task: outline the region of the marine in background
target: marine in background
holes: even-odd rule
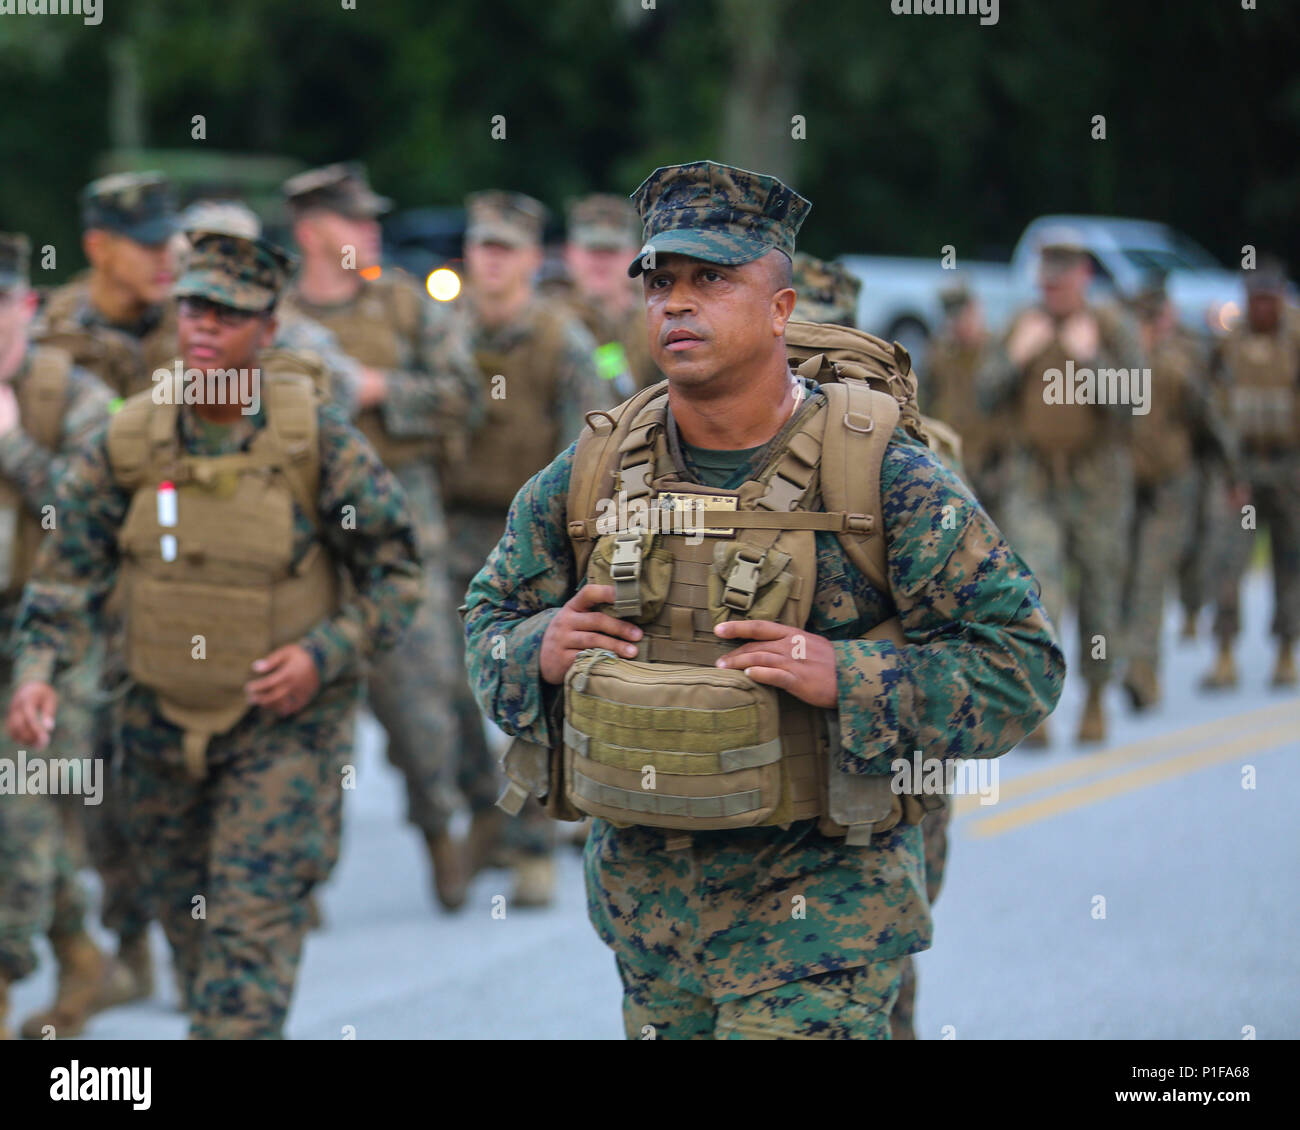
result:
[[[403,487],[418,535],[425,574],[424,603],[398,647],[377,659],[367,681],[369,706],[387,737],[387,757],[405,779],[408,821],[420,831],[428,855],[436,900],[452,911],[464,902],[467,878],[462,849],[450,829],[457,804],[453,778],[461,732],[452,699],[459,663],[454,609],[459,597],[450,591],[447,564],[449,541],[439,467],[463,458],[469,432],[483,418],[484,396],[463,326],[448,306],[433,300],[412,276],[381,262],[380,217],[392,204],[372,190],[360,164],[340,163],[302,172],[282,186],[303,262],[284,302],[284,313],[324,325],[362,368],[356,399],[356,423]]]
[[[596,342],[584,326],[561,304],[538,296],[535,282],[542,263],[542,235],[547,212],[540,202],[518,193],[490,189],[467,197],[468,228],[465,239],[466,288],[456,304],[467,327],[487,402],[487,418],[462,457],[446,464],[446,485],[453,592],[462,596],[501,537],[511,502],[519,488],[582,430],[587,411],[610,408],[616,400],[612,382],[600,378],[595,362]],[[458,672],[455,702],[462,741],[457,781],[472,813],[468,848],[471,874],[492,862],[511,862],[514,872],[513,906],[545,906],[554,894],[554,827],[534,802],[508,825],[495,805],[500,786],[496,764],[488,746],[481,714],[461,666]]]
[[[1067,575],[1076,573],[1079,671],[1088,688],[1075,739],[1080,743],[1103,743],[1108,735],[1103,692],[1118,670],[1123,633],[1121,606],[1134,501],[1131,432],[1134,405],[1130,385],[1145,364],[1135,323],[1117,307],[1090,302],[1093,262],[1081,236],[1071,228],[1055,228],[1042,234],[1038,301],[1014,315],[1004,340],[992,351],[979,378],[983,410],[1011,421],[1000,516],[1007,537],[1041,582],[1043,603],[1058,626],[1067,606]],[[1095,372],[1103,367],[1127,370],[1131,391],[1126,403],[1098,404],[1096,395],[1086,399],[1073,396],[1080,370]],[[1029,749],[1048,746],[1049,736],[1045,723],[1025,744]]]
[[[1300,631],[1300,312],[1287,305],[1285,271],[1278,260],[1261,259],[1255,270],[1245,272],[1247,299],[1245,314],[1219,347],[1210,374],[1217,405],[1225,412],[1238,443],[1238,457],[1228,473],[1228,490],[1221,500],[1213,527],[1221,548],[1214,592],[1216,603],[1213,631],[1219,647],[1214,665],[1201,684],[1208,689],[1231,688],[1239,681],[1232,647],[1240,629],[1240,584],[1256,544],[1257,529],[1268,528],[1275,606],[1271,627],[1278,644],[1271,680],[1273,687],[1288,688],[1298,683],[1294,647]]]

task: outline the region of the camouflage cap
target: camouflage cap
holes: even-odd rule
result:
[[[199,200],[188,206],[179,216],[178,229],[188,234],[207,232],[232,235],[247,239],[256,239],[261,235],[262,223],[256,213],[242,202],[231,200]]]
[[[954,317],[969,305],[975,297],[965,284],[958,284],[939,291],[939,298],[946,317]]]
[[[854,326],[856,322],[857,299],[863,283],[841,264],[821,260],[802,252],[794,254],[792,265],[793,286],[798,296],[793,316],[798,320]]]
[[[1070,226],[1059,224],[1053,224],[1042,229],[1038,234],[1036,242],[1043,268],[1050,272],[1066,269],[1089,257],[1089,248],[1081,232]]]
[[[248,239],[227,233],[195,233],[191,238],[191,248],[173,292],[176,297],[198,296],[235,309],[258,312],[266,311],[275,304],[294,265],[294,258],[286,251],[262,238]]]
[[[468,224],[465,237],[467,241],[479,243],[496,243],[512,247],[519,247],[540,244],[548,212],[544,205],[535,199],[520,193],[498,190],[488,190],[473,193],[466,197],[465,204],[468,215]]]
[[[793,258],[796,234],[812,205],[776,178],[706,160],[656,169],[631,196],[643,222],[645,242],[636,260],[628,266],[629,277],[640,275],[646,252],[678,253],[718,264],[735,265],[751,262],[774,248]]]
[[[20,233],[0,232],[0,291],[26,285],[29,277],[30,244],[27,236]]]
[[[594,250],[618,250],[638,246],[641,241],[641,225],[637,214],[626,198],[607,194],[595,194],[569,201],[568,209],[568,238],[571,243]]]
[[[316,209],[329,211],[352,218],[365,219],[374,218],[391,210],[394,204],[391,199],[377,195],[370,187],[364,166],[357,162],[341,162],[308,170],[288,179],[281,188],[292,213],[297,214]]]
[[[165,243],[175,229],[176,200],[174,186],[161,172],[129,172],[109,175],[94,181],[83,189],[81,199],[83,228],[113,231],[141,244],[154,246]]]

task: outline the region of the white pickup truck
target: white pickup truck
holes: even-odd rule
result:
[[[958,249],[954,267],[943,267],[939,248],[933,259],[847,255],[839,261],[863,282],[857,310],[858,326],[907,347],[919,369],[923,369],[929,340],[943,320],[940,292],[962,283],[981,300],[989,327],[1000,332],[1016,309],[1035,299],[1040,239],[1044,228],[1063,225],[1075,229],[1091,252],[1095,271],[1094,290],[1098,297],[1133,298],[1152,270],[1167,270],[1167,288],[1184,325],[1199,333],[1221,334],[1229,329],[1244,307],[1244,289],[1240,272],[1226,270],[1195,242],[1162,223],[1118,218],[1053,214],[1033,220],[1022,233],[1009,264],[963,260]]]

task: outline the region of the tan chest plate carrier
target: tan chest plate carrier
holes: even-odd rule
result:
[[[509,350],[476,350],[475,359],[487,391],[485,421],[470,440],[468,455],[444,469],[444,495],[450,504],[505,512],[526,480],[549,463],[560,446],[555,410],[558,388],[558,363],[564,344],[568,312],[550,302],[538,302],[532,313],[530,329]]]
[[[1191,467],[1194,455],[1193,432],[1194,423],[1191,413],[1192,382],[1196,379],[1197,356],[1195,345],[1178,333],[1150,349],[1148,361],[1152,376],[1148,413],[1133,418],[1132,442],[1134,471],[1138,484],[1147,486],[1165,482]]]
[[[77,291],[61,297],[55,294],[43,312],[33,336],[41,343],[62,349],[70,355],[74,363],[90,371],[119,396],[128,397],[153,385],[152,375],[158,368],[170,368],[175,359],[177,348],[176,313],[170,302],[161,323],[140,340],[123,331],[101,326],[90,329],[83,328],[73,318],[79,301]]]
[[[714,625],[728,619],[766,619],[797,627],[808,623],[814,596],[852,608],[852,593],[825,591],[836,580],[816,577],[815,533],[834,532],[851,561],[882,594],[890,592],[880,502],[880,467],[896,423],[923,438],[907,353],[862,332],[837,326],[790,323],[785,340],[800,375],[817,378],[826,397],[806,402],[755,478],[733,491],[701,486],[681,477],[666,439],[667,383],[656,384],[609,413],[592,412],[577,448],[568,497],[568,527],[579,575],[614,588],[613,614],[638,623],[645,631],[635,662],[598,649],[581,653],[566,676],[561,743],[551,752],[517,740],[504,761],[510,780],[500,805],[516,812],[530,790],[546,796],[548,811],[565,820],[593,814],[619,825],[645,825],[684,833],[819,820],[822,832],[859,844],[903,819],[918,823],[926,810],[922,798],[896,796],[889,777],[838,772],[834,715],[713,662],[734,647],[713,635]],[[867,638],[905,642],[896,618],[867,633]]]
[[[21,430],[48,451],[58,451],[61,442],[62,424],[67,406],[71,359],[64,351],[38,346],[32,353],[28,371],[16,390]],[[8,601],[16,598],[29,578],[44,535],[40,517],[28,504],[16,482],[0,476],[0,591]]]
[[[369,367],[385,370],[409,369],[414,356],[413,344],[420,335],[423,298],[417,283],[410,276],[387,267],[381,280],[365,281],[357,300],[337,311],[319,310],[300,311],[334,333],[343,352]],[[379,407],[367,407],[358,412],[355,423],[371,443],[384,465],[393,468],[433,456],[436,447],[434,437],[422,436],[410,437],[389,435]]]
[[[1230,335],[1223,345],[1223,360],[1228,379],[1228,408],[1242,445],[1247,450],[1266,450],[1293,447],[1300,443],[1300,334],[1290,322],[1285,321],[1275,334],[1256,334],[1240,330]]]
[[[315,527],[318,507],[319,463],[316,390],[307,376],[274,375],[261,383],[266,422],[246,451],[218,456],[190,456],[180,450],[177,405],[153,403],[149,391],[131,398],[110,421],[107,449],[116,483],[134,492],[119,536],[126,619],[126,665],[133,680],[156,691],[159,713],[184,731],[183,746],[186,768],[195,778],[204,776],[209,738],[232,728],[251,708],[242,689],[253,676],[251,664],[275,648],[297,640],[338,608],[338,573],[329,554],[318,540],[297,560],[294,555],[294,502]],[[158,488],[164,480],[176,484],[177,524],[165,527],[159,522]],[[163,535],[175,537],[176,557],[166,561],[160,548]]]

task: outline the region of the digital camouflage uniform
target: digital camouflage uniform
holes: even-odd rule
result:
[[[1067,570],[1075,569],[1078,579],[1079,672],[1095,694],[1109,681],[1121,648],[1121,603],[1133,509],[1133,470],[1129,435],[1133,409],[1131,404],[1099,406],[1042,403],[1039,410],[1059,414],[1067,426],[1088,412],[1095,435],[1081,451],[1068,457],[1059,447],[1049,452],[1026,441],[1022,406],[1047,386],[1041,377],[1054,361],[1064,366],[1064,347],[1057,342],[1045,352],[1046,361],[1017,366],[1007,357],[1005,341],[991,353],[980,378],[982,404],[987,412],[1007,412],[1010,421],[1004,490],[999,503],[1004,533],[1041,582],[1043,603],[1053,623],[1059,623],[1066,607]],[[1140,369],[1145,362],[1135,328],[1121,312],[1088,308],[1102,328],[1097,356],[1075,360],[1076,368],[1098,369],[1109,368]],[[1009,340],[1027,309],[1013,317],[1007,336]]]
[[[471,290],[456,303],[465,324],[487,400],[487,417],[457,467],[448,469],[447,498],[451,536],[450,567],[453,593],[459,600],[503,534],[509,495],[581,430],[588,410],[611,407],[616,401],[609,382],[600,379],[594,359],[595,341],[583,326],[561,306],[535,297],[510,325],[486,326],[476,317]],[[463,651],[454,700],[462,739],[457,781],[473,812],[492,812],[500,788],[497,768],[486,739],[479,707],[463,674]],[[499,240],[515,245],[539,241],[544,211],[539,203],[519,194],[489,191],[469,197],[470,226],[466,239]],[[526,855],[548,855],[553,845],[553,827],[535,805],[528,805],[520,820],[510,822],[509,846]],[[499,371],[496,359],[514,357],[527,370],[524,376]],[[538,457],[526,453],[508,437],[531,432]],[[496,468],[497,490],[485,492],[479,486],[489,469]],[[537,388],[518,389],[536,380]]]
[[[797,296],[794,318],[806,321],[856,327],[857,301],[862,283],[840,264],[821,260],[803,252],[796,252],[792,260],[792,280]],[[948,839],[947,830],[951,818],[953,797],[945,795],[943,805],[927,813],[921,823],[923,842],[927,899],[932,907],[941,887],[947,860]],[[898,994],[890,1015],[891,1039],[915,1039],[914,1019],[917,981],[914,959],[910,955],[903,959]],[[961,476],[960,460],[944,459],[948,469]]]
[[[459,728],[450,690],[458,681],[459,636],[447,566],[447,523],[435,455],[439,444],[463,444],[464,433],[481,419],[483,394],[462,327],[447,307],[429,297],[414,278],[389,266],[377,280],[362,279],[355,295],[345,302],[324,306],[308,302],[297,288],[291,288],[281,307],[283,317],[323,325],[357,364],[383,370],[388,388],[383,403],[358,415],[358,422],[402,486],[419,541],[425,572],[425,600],[397,648],[377,658],[367,681],[368,704],[387,735],[387,756],[407,781],[408,819],[431,840],[448,832],[456,804],[453,778]],[[291,212],[320,208],[368,218],[388,209],[389,201],[371,192],[358,165],[340,164],[303,172],[284,185]]]
[[[691,834],[687,839],[653,827],[619,827],[598,818],[584,852],[589,915],[601,939],[613,948],[624,987],[624,1021],[629,1038],[753,1037],[890,1038],[889,1017],[901,985],[904,958],[932,944],[922,832],[903,822],[857,846],[821,834],[817,821]],[[936,757],[995,755],[1008,749],[1049,711],[1059,695],[1065,667],[1030,574],[965,488],[925,447],[899,429],[884,458],[881,488],[892,597],[873,588],[832,533],[816,533],[817,588],[807,628],[832,640],[837,659],[841,769],[888,776],[894,756],[919,748]],[[551,712],[564,691],[541,682],[537,658],[545,630],[579,585],[567,525],[566,498],[575,448],[571,447],[527,483],[514,501],[504,536],[471,586],[466,603],[468,662],[474,689],[488,713],[508,732],[549,748],[556,739]],[[658,170],[638,191],[648,237],[656,249],[729,264],[750,261],[773,245],[789,252],[807,204],[774,179],[709,163]],[[908,645],[864,639],[867,631],[897,612]],[[724,483],[703,472],[700,481],[728,487],[749,473],[742,453],[707,453],[734,456],[740,468]],[[805,916],[791,912],[804,898]]]
[[[315,662],[322,685],[310,703],[285,719],[264,708],[251,708],[233,727],[210,738],[198,777],[182,731],[159,712],[159,695],[136,681],[130,685],[119,707],[125,821],[181,973],[192,1037],[261,1038],[282,1035],[307,922],[307,898],[337,856],[343,784],[338,769],[350,750],[360,677],[371,653],[394,646],[419,605],[421,577],[414,535],[399,486],[335,405],[317,406],[319,489],[314,523],[295,500],[292,510],[292,556],[304,566],[318,541],[352,582],[338,613],[319,622],[298,641]],[[60,526],[43,547],[38,580],[27,587],[18,630],[17,678],[44,681],[74,648],[79,625],[98,613],[119,572],[119,535],[135,492],[121,487],[109,458],[109,431],[95,433],[69,467],[58,494]],[[176,286],[178,295],[196,294],[240,309],[263,309],[283,282],[285,258],[262,243],[208,235]],[[188,405],[178,408],[176,441],[182,453],[206,456],[246,451],[266,424],[266,407],[229,425],[207,424]],[[148,406],[148,397],[127,403],[123,413]],[[207,648],[216,655],[223,641],[213,638]]]
[[[82,795],[58,796],[0,793],[0,980],[17,981],[36,968],[35,937],[44,933],[56,941],[82,933],[86,901],[64,833],[58,807],[65,805],[85,807]],[[23,505],[36,515],[55,504],[55,485],[62,476],[71,455],[106,418],[112,394],[92,374],[74,366],[67,371],[66,403],[62,407],[58,450],[50,451],[20,427],[0,436],[0,478],[17,489]],[[40,757],[86,759],[96,755],[93,722],[96,685],[84,666],[71,669],[58,687],[64,704],[50,745]],[[8,593],[0,601],[0,630],[6,643],[1,663],[6,704],[14,688],[10,643],[22,590],[23,577],[14,576]],[[30,346],[24,363],[10,383],[21,399],[24,382],[30,379],[36,348]],[[4,757],[16,757],[16,746],[6,737]],[[28,749],[29,759],[38,755]]]

